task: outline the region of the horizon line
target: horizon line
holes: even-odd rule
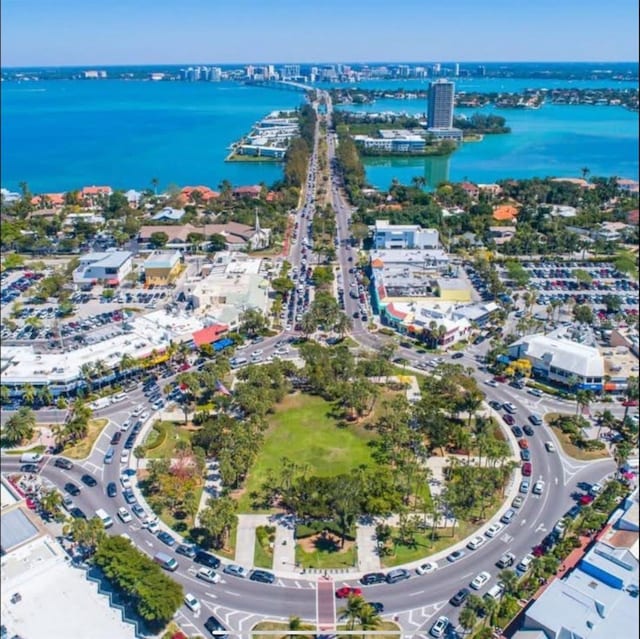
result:
[[[547,64],[551,65],[562,64],[634,64],[640,66],[640,62],[636,60],[471,60],[463,61],[447,60],[443,61],[427,60],[337,60],[332,61],[328,60],[322,61],[317,60],[313,61],[272,61],[218,62],[214,61],[206,62],[161,62],[139,63],[134,62],[124,63],[85,63],[63,64],[56,65],[46,64],[13,65],[9,66],[0,65],[0,70],[23,69],[54,69],[75,68],[88,66],[123,67],[136,66],[140,67],[153,66],[177,66],[199,64],[208,64],[228,66],[237,66],[275,64],[283,65],[288,64],[313,65],[344,64],[366,65],[377,64],[503,64]]]

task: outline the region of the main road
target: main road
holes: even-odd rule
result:
[[[436,612],[455,619],[455,611],[447,601],[459,588],[467,586],[476,574],[484,570],[492,573],[492,579],[479,594],[495,583],[497,559],[506,551],[513,552],[518,560],[531,551],[574,502],[572,496],[581,482],[594,483],[614,470],[613,462],[607,460],[589,464],[568,459],[557,445],[557,453],[548,453],[542,442],[554,438],[547,426],[539,426],[529,439],[533,468],[532,482],[541,479],[546,483],[542,496],[529,494],[512,522],[475,552],[467,550],[462,559],[452,565],[441,553],[429,559],[438,563],[438,569],[424,577],[413,573],[410,579],[391,585],[383,584],[363,588],[366,600],[383,602],[386,615],[394,615],[406,631],[420,634],[426,631]],[[213,613],[235,633],[245,633],[262,618],[288,619],[292,614],[313,621],[317,619],[317,581],[306,576],[279,575],[275,585],[265,585],[223,574],[220,583],[208,584],[195,577],[198,566],[182,555],[175,555],[180,567],[174,577],[201,601],[205,610]],[[113,533],[127,533],[139,549],[151,556],[159,551],[172,552],[158,538],[147,531],[135,517],[131,523],[123,524],[116,515],[119,507],[129,508],[122,495],[119,482],[123,468],[119,466],[117,452],[112,464],[104,465],[104,456],[112,436],[119,429],[135,405],[145,404],[146,400],[140,389],[130,393],[127,401],[100,411],[97,415],[107,417],[109,421],[89,457],[68,470],[55,467],[50,457],[45,460],[41,474],[61,489],[69,480],[83,488],[73,502],[89,516],[102,507],[114,517]],[[338,250],[337,257],[342,282],[346,292],[352,279],[351,269],[357,256],[349,241],[350,208],[341,196],[340,179],[335,170],[335,140],[328,125],[327,148],[331,179],[331,200],[337,215]],[[302,241],[307,235],[315,204],[314,197],[318,163],[317,133],[302,204],[298,213],[298,240],[292,244],[289,259],[299,274],[304,259]],[[494,388],[484,385],[487,400],[514,403],[519,424],[532,412],[543,413],[548,410],[548,400],[533,398],[522,391],[503,385]],[[345,294],[345,311],[353,320],[352,338],[364,348],[378,350],[384,342],[382,337],[369,332],[360,317],[358,301]],[[184,606],[178,613],[178,620],[187,632],[204,633],[203,623],[209,612],[196,616]],[[483,346],[471,346],[460,361],[481,384],[486,376],[477,364],[476,355],[482,354]],[[272,353],[278,340],[296,333],[288,327],[280,336],[265,340],[260,346],[265,356]],[[413,366],[434,356],[419,356],[410,349],[400,348],[398,354]],[[2,473],[18,472],[20,464],[15,457],[2,455]],[[87,472],[98,478],[98,485],[92,489],[83,485],[79,477]],[[106,485],[112,481],[118,483],[118,494],[112,499],[106,495]],[[358,585],[356,573],[350,579],[336,579],[334,586]],[[330,124],[332,109],[328,94],[322,93],[327,107],[326,118]],[[293,318],[297,313],[298,295],[293,295]],[[507,509],[508,505],[496,514],[495,520]],[[245,353],[249,355],[258,347],[252,346]],[[506,431],[514,445],[510,431]],[[464,548],[464,541],[456,546]]]

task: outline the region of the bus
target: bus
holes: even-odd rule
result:
[[[103,523],[105,530],[113,525],[113,521],[106,511],[103,509],[96,510],[96,515]]]

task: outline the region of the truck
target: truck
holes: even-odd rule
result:
[[[178,563],[175,558],[172,557],[166,553],[162,552],[159,552],[154,555],[153,560],[157,563],[164,569],[172,572],[178,569]]]
[[[90,408],[94,410],[98,410],[106,407],[111,404],[111,398],[107,397],[102,397],[90,403]]]

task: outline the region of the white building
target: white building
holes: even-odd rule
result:
[[[509,356],[514,359],[525,358],[531,362],[533,373],[540,377],[565,386],[570,386],[575,384],[577,388],[598,391],[603,389],[605,370],[604,361],[601,353],[597,348],[573,341],[556,332],[546,335],[542,334],[528,335],[518,340],[509,346]]]
[[[440,245],[439,242],[439,234],[437,229],[423,229],[418,225],[394,225],[385,220],[376,220],[373,239],[374,248],[379,249],[438,249]]]
[[[113,286],[117,286],[121,284],[126,276],[132,271],[132,253],[128,251],[109,251],[105,252],[93,252],[80,257],[80,263],[77,269],[73,273],[73,280],[76,285],[92,285],[97,283],[101,283]]]

